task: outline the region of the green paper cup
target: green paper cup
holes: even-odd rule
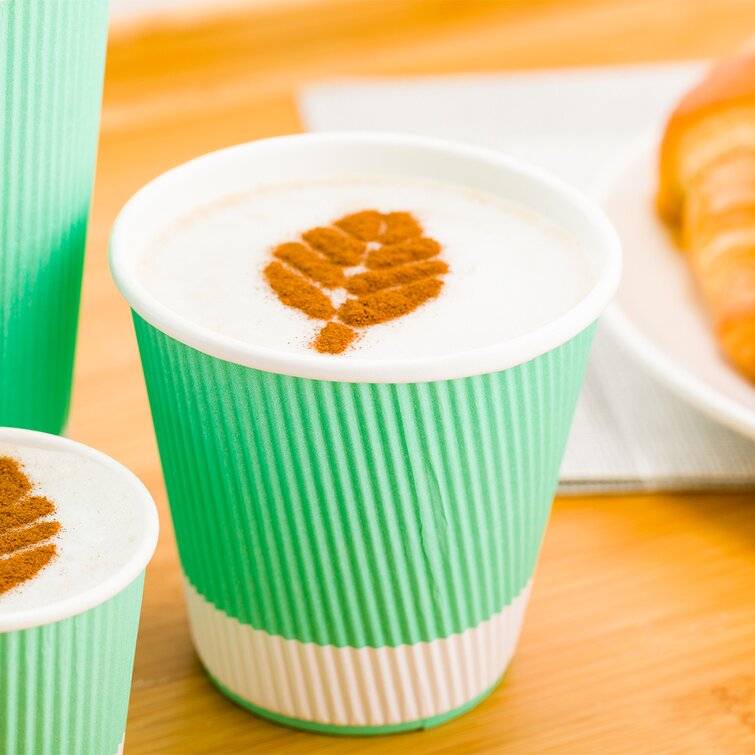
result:
[[[158,531],[157,513],[150,494],[138,479],[122,466],[103,454],[73,441],[32,431],[0,428],[0,441],[73,453],[104,465],[115,479],[120,477],[133,491],[134,505],[139,507],[144,519],[143,537],[129,561],[114,575],[92,588],[75,596],[44,607],[0,614],[0,752],[4,755],[51,755],[59,753],[67,755],[109,755],[122,752],[124,740],[145,569],[155,549]]]
[[[469,709],[490,691],[505,672],[516,645],[597,318],[614,293],[620,273],[620,251],[615,233],[596,206],[557,180],[495,153],[436,141],[389,135],[332,134],[289,137],[252,143],[203,157],[164,175],[142,190],[122,212],[112,235],[111,264],[117,284],[132,308],[183,568],[192,632],[197,652],[215,684],[236,702],[274,721],[314,731],[359,734],[388,733],[434,726]],[[319,355],[292,355],[233,341],[192,325],[152,298],[138,281],[136,259],[166,224],[191,208],[260,183],[320,178],[347,173],[414,176],[452,182],[501,194],[549,216],[580,238],[595,268],[595,286],[571,312],[529,335],[489,348],[437,357],[386,362]]]
[[[0,424],[59,433],[65,425],[69,406],[85,240],[96,153],[107,32],[108,0],[0,0],[0,249]]]

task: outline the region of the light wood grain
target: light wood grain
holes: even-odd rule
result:
[[[334,752],[489,753],[755,753],[755,498],[752,494],[600,497],[556,501],[520,649],[502,686],[478,708],[458,721],[430,732],[373,740],[341,739],[295,733],[257,719],[221,697],[205,679],[191,649],[174,542],[129,313],[110,280],[106,260],[107,235],[118,209],[139,186],[164,170],[198,154],[236,142],[299,130],[293,95],[304,82],[332,76],[412,74],[684,58],[722,54],[742,41],[755,26],[754,3],[731,0],[577,2],[365,2],[325,0],[318,6],[264,10],[177,27],[113,33],[107,73],[102,138],[86,270],[71,435],[108,452],[135,470],[158,500],[163,526],[159,549],[149,571],[129,719],[127,751],[134,755],[157,753],[317,753]]]

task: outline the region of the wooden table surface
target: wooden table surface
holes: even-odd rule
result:
[[[116,29],[111,37],[103,117],[103,129],[85,281],[71,435],[120,459],[143,479],[158,501],[163,525],[159,548],[148,573],[127,735],[128,753],[511,753],[755,753],[755,494],[714,494],[599,496],[556,500],[519,651],[501,687],[472,713],[430,732],[375,739],[344,739],[297,733],[262,721],[225,700],[206,680],[191,647],[181,589],[176,552],[129,312],[110,280],[106,262],[107,235],[118,209],[139,186],[164,170],[198,154],[238,142],[300,130],[294,99],[296,88],[309,81],[344,75],[394,75],[686,58],[726,53],[755,29],[755,5],[740,0],[496,2],[292,1],[233,15],[141,29]]]

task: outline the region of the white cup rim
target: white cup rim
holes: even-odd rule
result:
[[[24,630],[57,622],[83,613],[104,603],[124,590],[145,570],[153,555],[157,544],[159,529],[158,513],[153,499],[146,487],[131,471],[107,455],[90,447],[67,438],[30,430],[0,427],[0,441],[20,446],[29,445],[39,448],[69,452],[96,462],[124,480],[134,490],[134,501],[142,507],[145,530],[142,541],[126,563],[108,578],[74,596],[43,606],[0,614],[0,633]]]
[[[500,371],[524,363],[569,341],[596,321],[616,293],[621,273],[621,246],[615,230],[599,206],[570,185],[546,172],[501,153],[455,142],[401,134],[361,132],[329,132],[278,137],[241,144],[199,157],[162,174],[137,192],[122,209],[113,228],[110,245],[110,266],[116,285],[133,310],[143,319],[168,336],[205,354],[246,367],[297,377],[340,382],[387,383],[422,382],[454,379]],[[393,360],[341,359],[328,355],[291,353],[241,342],[197,325],[165,306],[147,291],[136,274],[134,262],[139,245],[138,230],[148,220],[152,221],[160,211],[160,198],[177,185],[200,180],[210,169],[228,166],[228,170],[237,169],[238,164],[270,151],[281,153],[339,147],[369,149],[408,149],[436,156],[452,156],[498,169],[501,175],[539,187],[563,211],[570,212],[589,228],[602,263],[589,292],[563,315],[529,333],[494,345],[446,355]]]

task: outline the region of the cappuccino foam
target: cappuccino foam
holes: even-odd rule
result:
[[[32,485],[31,495],[47,498],[54,506],[54,512],[39,521],[56,521],[60,526],[58,533],[45,543],[55,545],[55,556],[35,576],[0,595],[0,617],[17,611],[47,606],[75,596],[107,580],[125,565],[143,542],[147,528],[143,505],[136,503],[134,487],[102,463],[74,452],[38,447],[31,443],[18,444],[0,441],[0,457],[16,460]]]
[[[316,354],[311,345],[324,324],[280,300],[263,273],[278,245],[299,241],[312,228],[331,225],[344,216],[369,209],[385,213],[410,213],[419,221],[424,235],[438,242],[448,272],[439,277],[440,291],[409,314],[357,330],[358,338],[342,354],[322,356],[327,359],[388,360],[445,355],[491,346],[529,333],[566,313],[588,293],[595,275],[579,242],[555,223],[525,207],[494,195],[450,184],[409,178],[351,176],[319,181],[261,186],[208,204],[172,221],[153,241],[139,260],[138,273],[147,293],[193,324],[237,341],[281,352]],[[348,297],[345,290],[327,291],[336,311]],[[348,273],[359,273],[364,269],[358,265]]]

